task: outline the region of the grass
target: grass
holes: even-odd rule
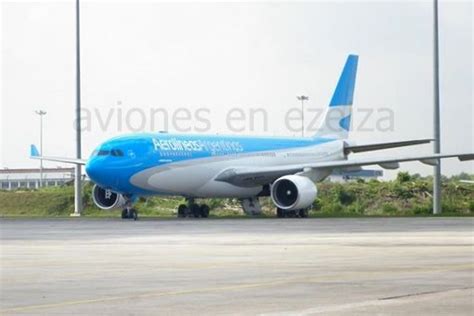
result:
[[[341,184],[328,182],[318,183],[318,198],[314,201],[310,216],[315,217],[352,217],[371,216],[375,217],[432,216],[432,178],[423,178],[402,173],[396,180],[387,182],[371,181],[366,182],[362,181]],[[44,188],[37,190],[0,191],[0,217],[67,217],[73,212],[74,198],[74,191],[71,186]],[[444,179],[442,187],[442,196],[443,216],[474,216],[474,185],[462,183],[455,177],[450,179]],[[178,205],[185,202],[183,198],[175,197],[153,197],[146,199],[140,199],[136,205],[141,217],[175,218]],[[208,199],[203,201],[211,207],[210,218],[219,217],[230,218],[245,217],[240,208],[240,202],[236,199]],[[89,217],[120,217],[120,210],[106,211],[100,210],[91,202],[91,185],[86,185],[84,189],[84,216]],[[270,198],[261,198],[263,213],[260,217],[274,217],[274,207]]]

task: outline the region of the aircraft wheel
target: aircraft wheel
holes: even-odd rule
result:
[[[130,218],[128,216],[128,211],[127,209],[123,209],[121,214],[121,218],[124,219],[126,219]]]
[[[279,218],[283,218],[284,216],[285,215],[283,210],[279,208],[277,208],[277,217]]]
[[[307,218],[309,214],[308,209],[300,209],[298,213],[299,213],[299,217],[303,218]]]
[[[201,215],[200,208],[198,204],[193,203],[192,205],[191,203],[190,209],[192,216],[195,216],[193,217],[197,218]]]
[[[181,204],[180,206],[179,204],[178,211],[178,215],[176,215],[180,218],[182,218],[186,216],[187,210],[187,206],[185,204]]]
[[[130,218],[136,221],[138,218],[138,214],[137,210],[132,208],[130,211],[129,218]]]
[[[206,218],[208,218],[210,209],[208,205],[204,204],[203,203],[200,207],[200,213],[201,217]]]

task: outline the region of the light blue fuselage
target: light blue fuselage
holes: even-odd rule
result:
[[[187,135],[159,133],[155,134],[139,134],[117,137],[109,140],[100,145],[91,156],[86,166],[87,175],[101,187],[130,196],[138,196],[159,194],[166,195],[179,195],[191,197],[249,197],[257,195],[263,187],[243,188],[213,180],[217,175],[227,168],[251,166],[276,166],[280,165],[344,159],[342,141],[329,138],[302,138],[252,137],[209,135]]]

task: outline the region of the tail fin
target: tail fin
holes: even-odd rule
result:
[[[358,55],[349,55],[347,59],[343,70],[335,90],[328,108],[325,114],[323,122],[314,137],[333,137],[339,139],[346,139],[349,133],[351,121],[353,97],[357,71],[358,59]]]

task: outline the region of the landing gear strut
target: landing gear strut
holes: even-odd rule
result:
[[[245,214],[253,216],[260,215],[262,214],[262,210],[259,201],[258,197],[254,197],[252,198],[242,199],[241,202],[242,208]]]
[[[190,217],[194,217],[197,218],[199,217],[206,218],[210,215],[209,214],[210,209],[208,205],[204,204],[198,205],[200,204],[195,203],[195,202],[194,198],[188,198],[187,200],[187,204],[188,205],[184,204],[179,205],[177,214],[178,218]]]

